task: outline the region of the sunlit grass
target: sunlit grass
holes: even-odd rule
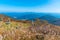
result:
[[[43,23],[40,23],[40,21],[38,20],[34,22],[34,25],[32,25],[31,23],[23,23],[23,22],[17,22],[15,21],[15,22],[9,22],[7,23],[2,21],[0,22],[0,40],[60,40],[60,36],[55,34],[55,33],[54,34],[52,33],[53,35],[51,35],[51,33],[52,31],[59,30],[60,29],[60,27],[55,28],[55,25],[49,24],[46,21],[43,21]],[[51,28],[51,27],[53,27]],[[52,30],[52,31],[51,30]],[[51,32],[50,32],[51,31]],[[50,33],[49,33],[50,32]]]

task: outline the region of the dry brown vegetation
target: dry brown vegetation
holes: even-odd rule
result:
[[[12,22],[10,18],[6,18],[8,19],[2,20],[0,18],[0,40],[60,40],[60,26],[58,26],[50,24],[46,21],[42,21],[39,19],[35,19],[37,20],[32,23],[33,22],[28,20],[26,21],[18,21],[12,20]],[[6,20],[7,20],[7,21],[6,22]]]

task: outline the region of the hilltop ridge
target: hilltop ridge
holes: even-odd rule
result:
[[[44,16],[40,16],[35,14],[25,14],[19,17],[15,18],[14,16],[12,17],[8,15],[4,14],[0,14],[1,15],[7,17],[11,18],[9,19],[18,20],[18,21],[21,20],[19,21],[27,20],[31,21],[36,19],[45,20],[49,22],[51,24],[57,25],[60,26],[60,19],[59,21],[60,18],[57,18],[51,15],[45,14],[47,15],[41,14]]]
[[[29,19],[26,20],[22,19],[24,20],[19,20],[9,17],[11,16],[3,15],[1,13],[0,18],[0,34],[2,38],[3,36],[3,40],[7,39],[12,40],[10,39],[14,40],[18,40],[16,39],[21,40],[33,40],[31,39],[36,40],[52,40],[52,39],[55,40],[55,39],[59,40],[60,40],[59,38],[60,36],[60,26],[59,26],[49,23],[49,21],[45,20],[41,20],[40,18],[36,18],[32,20],[27,20]],[[54,18],[56,17],[52,17],[52,19]],[[46,18],[49,16],[45,17]],[[51,17],[50,15],[49,18]],[[42,18],[43,18],[43,17],[42,16]],[[51,20],[51,19],[50,18],[50,20]],[[55,22],[55,21],[54,20],[54,22]],[[5,37],[5,35],[6,35],[6,36]],[[47,39],[47,37],[48,37],[48,38]],[[56,37],[57,37],[57,38],[56,39]],[[54,39],[53,39],[53,38],[54,38]]]

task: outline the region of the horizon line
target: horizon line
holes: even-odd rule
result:
[[[1,13],[60,13],[60,12],[0,12]]]

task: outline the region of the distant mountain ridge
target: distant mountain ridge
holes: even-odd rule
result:
[[[37,18],[41,20],[45,20],[52,24],[57,25],[59,25],[60,27],[60,18],[58,18],[54,16],[47,14],[40,13],[42,14],[36,13],[38,14],[34,13],[25,13],[17,14],[19,13],[14,14],[10,13],[12,14],[2,14],[3,15],[8,16],[13,19],[20,20],[25,20],[23,19],[28,20],[35,20]],[[18,16],[15,18],[13,17]],[[1,14],[0,14],[0,15],[1,15]]]
[[[46,15],[39,18],[40,19],[45,20],[52,24],[57,25],[59,25],[60,27],[60,18],[57,18],[53,16],[49,15]]]
[[[47,15],[43,13],[36,13],[30,12],[27,12],[23,13],[1,13],[7,15],[13,18],[16,17],[16,19],[19,19],[17,20],[22,19],[31,19],[29,20],[36,18],[38,18],[44,15]]]

